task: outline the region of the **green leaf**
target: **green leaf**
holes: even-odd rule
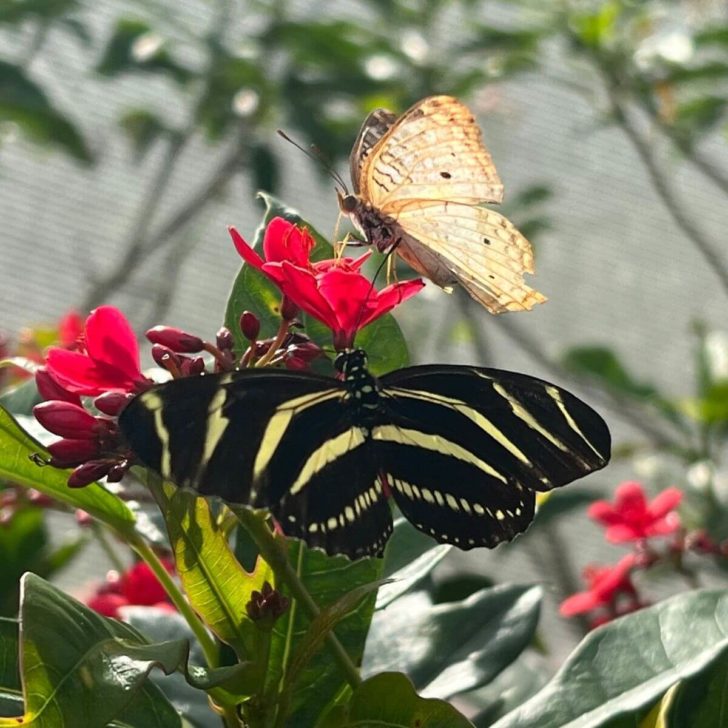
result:
[[[122,116],[119,122],[122,128],[131,142],[136,160],[140,161],[153,144],[159,139],[170,134],[170,130],[159,116],[144,108],[126,111]]]
[[[44,513],[42,509],[31,505],[19,508],[8,522],[0,526],[0,554],[2,554],[2,568],[0,572],[0,614],[10,617],[16,615],[19,602],[19,580],[26,571],[37,570],[47,546],[47,537],[44,520]]]
[[[391,728],[472,728],[472,724],[452,706],[443,700],[423,698],[417,695],[409,679],[404,675],[392,671],[373,676],[361,684],[354,692],[348,707],[348,716],[339,725],[343,728],[359,728],[379,726]]]
[[[674,125],[677,130],[692,135],[702,134],[710,130],[723,120],[728,104],[728,99],[720,96],[703,96],[680,105],[677,109],[674,121]],[[728,76],[728,63],[725,70]]]
[[[5,391],[0,394],[0,405],[10,412],[14,415],[31,415],[33,407],[42,401],[36,387],[34,377],[12,388]]]
[[[247,614],[246,608],[253,590],[260,591],[265,581],[274,586],[274,575],[261,559],[253,573],[246,572],[235,558],[226,536],[213,518],[210,506],[206,499],[188,491],[170,486],[167,490],[167,502],[161,505],[166,522],[178,572],[186,594],[193,608],[220,639],[234,648],[240,658],[254,659],[259,630]]]
[[[21,684],[18,659],[19,649],[19,625],[18,620],[0,617],[0,691],[12,691],[20,695]]]
[[[688,725],[692,728],[711,728],[728,725],[728,661],[724,656],[711,662],[708,667],[690,678],[679,682],[672,693],[670,704],[667,709],[667,728],[677,728]]]
[[[351,562],[346,556],[329,556],[319,549],[309,548],[302,542],[291,538],[288,545],[290,562],[312,598],[321,610],[325,610],[350,592],[378,580],[381,575],[382,559],[366,558]],[[318,716],[348,683],[328,649],[323,649],[313,656],[302,671],[291,698],[291,712],[285,725],[312,725]],[[299,604],[293,602],[288,612],[276,622],[271,638],[268,681],[276,685],[291,664],[292,656],[308,638],[310,621]],[[337,624],[335,631],[336,636],[353,663],[360,663],[374,606],[374,593],[358,602],[357,606]],[[281,585],[281,590],[291,599],[291,594]]]
[[[515,659],[530,642],[537,626],[541,597],[540,587],[501,585],[476,592],[463,602],[434,605],[426,592],[418,592],[402,597],[375,615],[367,642],[363,672],[368,675],[387,670],[395,670],[407,673],[419,691],[426,695],[446,698],[487,683]]]
[[[386,547],[384,558],[383,576],[392,580],[380,588],[377,596],[376,605],[377,609],[383,608],[408,591],[429,574],[451,549],[450,545],[434,543],[432,539],[416,529],[405,518],[400,518],[395,521],[393,533]]]
[[[269,145],[259,143],[254,146],[250,154],[250,166],[251,170],[253,187],[255,192],[264,191],[274,193],[280,185],[280,171],[278,161],[275,155]]]
[[[165,48],[163,40],[150,25],[143,21],[130,19],[121,19],[117,24],[96,67],[97,73],[113,78],[125,73],[147,72],[164,74],[179,84],[185,84],[193,78],[194,74],[174,60]],[[154,46],[154,50],[141,56],[137,51],[142,41],[149,39],[150,47]]]
[[[21,131],[36,143],[47,146],[54,146],[72,156],[78,161],[88,164],[93,161],[93,157],[76,125],[60,111],[54,107],[40,86],[27,76],[22,68],[0,60],[0,122],[7,121],[15,123]]]
[[[24,725],[32,724],[46,728],[87,725],[104,725],[123,714],[128,724],[148,728],[176,728],[181,725],[178,714],[155,686],[146,679],[154,665],[169,673],[186,661],[186,645],[182,643],[150,645],[132,628],[119,622],[102,617],[33,574],[24,576],[20,619],[21,627],[20,660],[25,706]],[[145,710],[145,723],[132,722],[128,718],[135,713],[135,702],[141,700],[154,710]],[[17,725],[17,719],[0,719],[0,726]]]
[[[74,508],[82,509],[122,534],[130,535],[134,531],[135,518],[133,513],[122,500],[96,483],[82,488],[73,489],[66,486],[70,471],[57,469],[49,466],[40,467],[29,459],[35,454],[47,455],[47,451],[21,428],[9,413],[0,406],[0,478],[37,490]]]
[[[538,507],[536,516],[532,525],[521,538],[528,538],[530,533],[538,533],[540,527],[550,524],[575,510],[584,511],[595,499],[594,494],[584,489],[578,487],[569,489],[551,491],[548,496]]]
[[[80,9],[80,0],[14,0],[14,1],[0,3],[0,23],[15,24],[29,20],[46,22],[56,20],[62,20],[65,15],[70,14],[75,10]]]
[[[494,728],[521,728],[528,725],[537,725],[541,728],[587,728],[637,711],[653,702],[678,680],[695,676],[716,660],[725,660],[728,649],[728,591],[706,589],[680,594],[651,607],[616,620],[591,632],[577,647],[556,675],[539,693],[496,723]]]

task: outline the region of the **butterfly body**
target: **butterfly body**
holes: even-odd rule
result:
[[[355,350],[338,355],[339,380],[311,373],[260,369],[179,379],[153,388],[134,399],[120,417],[121,428],[139,460],[178,485],[237,504],[269,508],[287,534],[304,539],[308,544],[355,557],[381,554],[392,529],[389,495],[414,526],[439,541],[468,549],[478,546],[492,547],[527,529],[534,515],[535,491],[547,491],[604,466],[609,458],[609,432],[596,412],[565,390],[532,377],[493,369],[448,365],[412,366],[376,378],[367,370],[365,353]]]
[[[367,240],[382,252],[394,249],[416,271],[444,288],[459,283],[492,313],[529,309],[546,298],[523,282],[523,272],[534,273],[531,245],[508,220],[495,211],[482,207],[483,203],[501,203],[503,196],[503,186],[471,111],[457,99],[447,96],[433,96],[420,101],[399,117],[384,109],[376,109],[365,121],[352,150],[350,161],[354,195],[339,195],[340,206]]]

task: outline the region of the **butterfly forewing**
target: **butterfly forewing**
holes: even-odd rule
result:
[[[420,529],[440,541],[466,548],[483,545],[492,546],[525,530],[533,517],[535,493],[563,485],[607,464],[611,442],[606,424],[593,410],[565,390],[531,377],[495,370],[451,366],[426,366],[400,370],[382,378],[387,415],[392,423],[383,433],[373,432],[382,466],[387,471],[393,495],[404,515]]]
[[[350,172],[355,194],[360,194],[360,182],[362,178],[362,168],[365,164],[372,150],[375,146],[396,121],[397,116],[388,110],[380,108],[371,112],[363,123],[350,155]]]
[[[481,202],[499,203],[503,196],[503,187],[492,160],[482,141],[482,134],[470,110],[455,98],[446,96],[434,96],[417,103],[401,116],[386,132],[361,165],[358,183],[361,197],[386,215],[396,215],[400,207],[409,201],[450,200],[473,204]]]

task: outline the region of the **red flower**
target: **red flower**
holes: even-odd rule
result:
[[[58,336],[59,344],[62,348],[73,349],[77,349],[83,335],[84,327],[84,323],[83,318],[80,313],[75,310],[71,310],[60,319],[58,326]]]
[[[286,297],[304,311],[318,319],[332,330],[335,348],[340,349],[351,347],[357,331],[393,309],[397,305],[418,292],[425,284],[419,279],[390,285],[378,292],[368,279],[358,271],[370,252],[354,260],[350,258],[332,259],[312,263],[308,258],[315,243],[308,231],[280,218],[274,218],[267,227],[263,243],[265,262],[232,227],[230,232],[237,249],[246,262],[260,270],[274,282]]]
[[[81,350],[73,351],[57,347],[50,347],[46,359],[46,370],[67,391],[83,395],[98,395],[108,391],[135,391],[139,385],[147,381],[142,374],[140,368],[138,344],[130,325],[122,313],[112,306],[101,306],[93,311],[86,320]]]
[[[680,526],[679,516],[675,509],[681,501],[682,493],[678,488],[672,487],[661,492],[651,502],[647,501],[641,484],[629,481],[622,484],[616,489],[614,505],[604,500],[594,502],[588,509],[588,516],[606,526],[606,539],[614,543],[641,540],[649,537],[666,535],[675,532]]]
[[[138,562],[120,576],[113,572],[107,576],[107,580],[98,590],[96,594],[87,601],[87,605],[102,615],[121,619],[119,608],[132,605],[151,606],[172,611],[175,610],[162,586],[148,565],[144,562]],[[170,573],[174,573],[174,567],[171,561],[162,558],[162,563]]]
[[[620,594],[627,594],[635,598],[636,592],[631,580],[630,572],[637,564],[638,558],[635,554],[629,553],[613,566],[589,566],[584,569],[583,576],[588,585],[588,590],[570,596],[562,602],[559,610],[562,615],[568,617],[592,611],[597,608],[611,605]]]

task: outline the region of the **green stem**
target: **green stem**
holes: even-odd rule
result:
[[[213,668],[218,666],[219,651],[214,641],[187,601],[183,593],[152,548],[140,538],[130,541],[130,545],[135,551],[148,565],[162,585],[173,604],[185,619],[201,645],[208,666]]]
[[[271,567],[277,576],[283,580],[295,599],[302,607],[311,619],[316,618],[320,612],[318,607],[289,561],[286,553],[282,546],[259,515],[246,508],[240,508],[235,511],[242,524],[251,535],[264,559]],[[330,631],[325,637],[330,651],[342,670],[352,688],[356,688],[361,682],[361,677],[357,669],[334,633]]]

